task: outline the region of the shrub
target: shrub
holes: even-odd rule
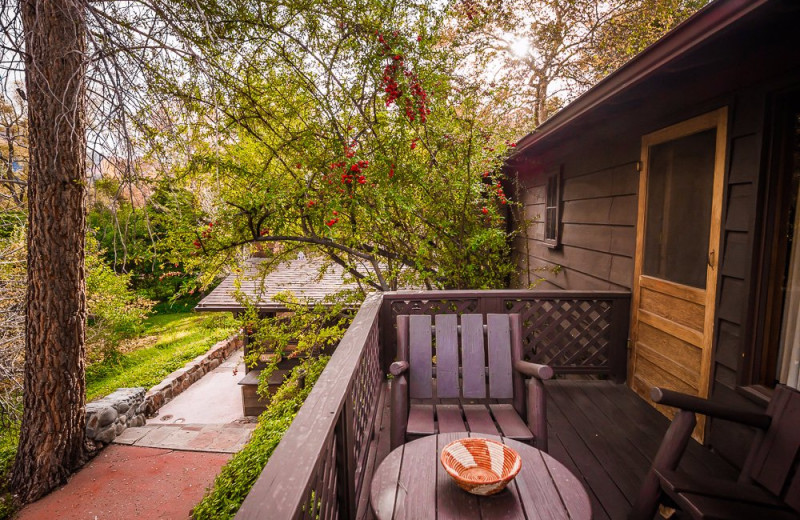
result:
[[[153,302],[139,296],[130,288],[130,275],[115,273],[104,261],[96,239],[90,233],[87,237],[86,258],[86,273],[87,305],[89,313],[89,327],[87,342],[91,353],[104,359],[114,358],[118,355],[117,346],[120,340],[140,333],[143,329],[143,321],[147,316]]]
[[[262,415],[249,443],[223,469],[215,481],[212,490],[192,512],[196,520],[230,518],[234,516],[305,400],[329,359],[328,354],[344,335],[351,320],[350,307],[364,299],[362,293],[344,291],[318,302],[302,301],[287,293],[275,296],[274,300],[283,302],[292,313],[285,317],[259,319],[254,306],[245,303],[247,310],[241,319],[244,330],[251,329],[253,340],[250,347],[260,345],[262,349],[254,348],[249,360],[252,364],[265,349],[283,354],[290,341],[297,343],[296,349],[287,355],[300,358],[300,364],[294,368],[286,380],[272,397],[266,410]],[[279,356],[273,356],[274,363],[262,371],[259,392],[266,397],[268,373],[276,367]],[[301,386],[302,377],[306,382]]]

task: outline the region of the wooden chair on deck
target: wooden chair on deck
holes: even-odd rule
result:
[[[432,434],[465,431],[499,435],[529,443],[542,450],[547,451],[547,437],[544,388],[541,381],[553,377],[552,367],[522,361],[521,317],[517,314],[487,314],[485,326],[481,314],[462,314],[459,325],[456,314],[435,315],[435,327],[429,315],[398,316],[398,360],[391,365],[390,372],[396,377],[392,382],[392,406],[391,441],[392,449],[414,438]],[[530,376],[527,387],[523,376]]]
[[[629,518],[633,520],[651,520],[661,500],[670,498],[685,516],[696,519],[764,519],[777,520],[800,519],[800,392],[779,384],[775,391],[765,414],[748,412],[724,406],[701,398],[658,388],[652,388],[651,397],[655,402],[680,408],[666,433]],[[676,469],[696,423],[694,412],[755,427],[757,432],[737,482],[681,472]]]

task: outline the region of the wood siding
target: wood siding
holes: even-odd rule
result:
[[[632,280],[633,258],[635,247],[635,223],[638,175],[636,158],[625,157],[619,164],[594,170],[580,171],[592,165],[568,162],[564,167],[561,208],[562,212],[561,243],[560,248],[550,248],[544,241],[544,219],[546,176],[536,177],[533,183],[524,187],[522,201],[525,218],[529,224],[527,231],[518,238],[515,249],[521,266],[520,275],[515,285],[520,288],[610,290],[630,289]]]
[[[715,345],[711,399],[732,406],[757,408],[755,404],[735,392],[742,358],[746,346],[745,324],[748,315],[754,311],[751,294],[751,275],[753,260],[760,171],[763,140],[763,109],[766,103],[765,93],[741,92],[735,97],[736,110],[732,112],[733,118],[729,126],[727,183],[723,211],[720,248],[721,254],[715,325]],[[753,430],[738,424],[714,419],[709,429],[709,443],[724,456],[739,466],[743,465],[746,452],[743,448],[752,442]]]

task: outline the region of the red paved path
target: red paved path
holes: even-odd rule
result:
[[[131,446],[110,445],[71,478],[65,486],[23,509],[17,518],[21,520],[129,520],[135,518],[144,520],[159,519],[181,520],[189,518],[190,511],[201,499],[206,489],[231,455],[222,453],[189,452]]]

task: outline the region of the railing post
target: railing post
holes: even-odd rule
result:
[[[630,300],[628,299],[617,298],[610,300],[611,303],[608,360],[609,364],[610,376],[614,382],[620,384],[626,382],[627,372],[627,348],[629,324],[629,312]]]
[[[478,294],[478,308],[480,313],[485,316],[490,313],[497,314],[503,314],[509,311],[503,306],[504,298],[495,296],[485,296]]]
[[[339,518],[352,519],[356,517],[357,500],[355,494],[355,454],[353,432],[353,425],[354,415],[353,410],[352,395],[348,395],[336,426],[336,452],[337,489],[339,512]]]
[[[381,343],[379,350],[379,354],[380,366],[384,374],[389,372],[389,366],[395,359],[397,354],[396,349],[395,337],[396,333],[394,324],[392,318],[392,300],[384,297],[379,316],[379,336]]]

